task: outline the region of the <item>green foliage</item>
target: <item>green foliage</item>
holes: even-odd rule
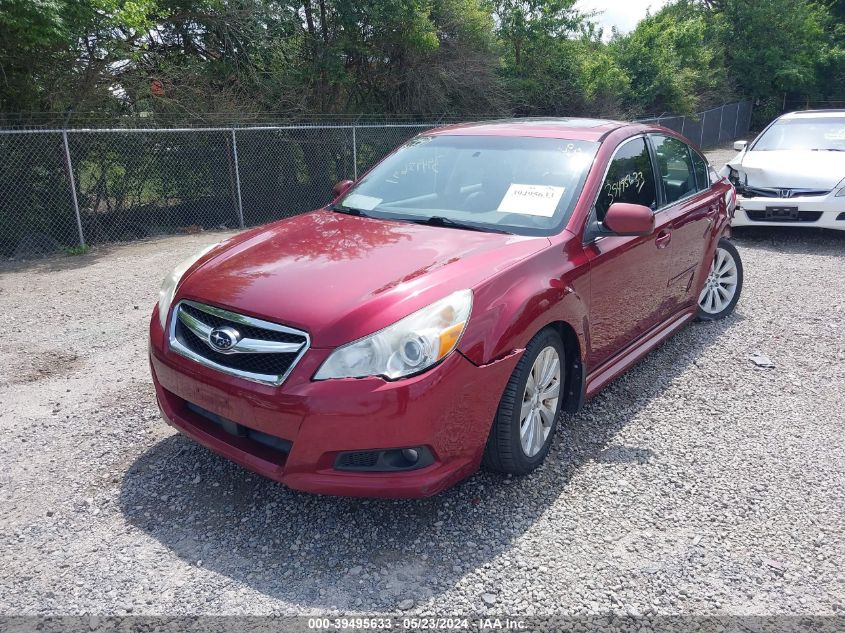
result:
[[[575,0],[246,0],[0,0],[0,111],[163,113],[195,117],[210,112],[361,113],[472,114],[503,112],[544,115],[571,114],[622,116],[694,111],[737,97],[753,97],[766,104],[789,98],[825,99],[845,97],[845,0],[673,0],[627,34],[616,34],[606,43],[592,16],[579,11]]]
[[[521,114],[558,114],[580,110],[583,95],[579,89],[579,43],[574,39],[585,20],[583,15],[574,8],[575,0],[497,0],[494,8],[499,27],[497,33],[503,52],[501,74],[515,110]]]
[[[74,246],[66,247],[64,249],[65,254],[69,256],[79,256],[84,255],[89,253],[91,249],[90,245],[78,245]]]
[[[720,62],[720,51],[715,34],[717,29],[705,10],[697,5],[681,0],[642,20],[634,31],[628,35],[615,37],[610,46],[610,51],[618,66],[627,74],[630,84],[630,97],[628,102],[632,111],[640,111],[690,113],[713,102],[723,103],[732,97],[724,66]]]
[[[806,0],[768,0],[761,2],[746,0],[732,0],[724,2],[722,10],[717,12],[715,18],[720,28],[727,63],[742,91],[757,96],[767,96],[774,93],[793,92],[815,93],[818,88],[817,66],[827,51],[825,28],[829,15],[822,6]]]

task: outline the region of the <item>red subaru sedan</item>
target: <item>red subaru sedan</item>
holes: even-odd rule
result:
[[[184,434],[237,463],[298,490],[329,494],[383,497],[432,496],[480,468],[521,475],[538,467],[547,455],[561,411],[576,411],[590,397],[689,321],[721,319],[732,312],[740,295],[743,272],[738,252],[727,238],[736,195],[730,183],[716,175],[700,152],[680,135],[661,127],[588,119],[528,119],[453,126],[422,133],[382,160],[357,182],[338,183],[333,202],[324,208],[242,233],[183,263],[165,279],[150,324],[150,360],[158,401],[165,419]]]

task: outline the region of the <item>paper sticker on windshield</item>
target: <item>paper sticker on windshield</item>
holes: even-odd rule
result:
[[[382,202],[381,198],[354,193],[353,193],[342,200],[343,206],[359,209],[365,211],[369,211],[375,208]]]
[[[503,213],[513,213],[536,216],[549,217],[553,215],[562,196],[565,191],[565,187],[519,184],[514,183],[510,185],[509,189],[500,203],[497,210]]]

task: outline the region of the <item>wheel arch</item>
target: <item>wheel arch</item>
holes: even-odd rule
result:
[[[585,375],[582,350],[579,338],[573,326],[564,320],[556,320],[547,325],[542,329],[552,329],[559,335],[564,345],[566,369],[564,385],[563,386],[565,397],[562,410],[569,412],[576,412],[583,406],[585,395],[584,387],[585,383]]]

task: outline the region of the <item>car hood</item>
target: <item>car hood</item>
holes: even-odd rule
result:
[[[459,289],[472,288],[485,279],[550,244],[546,237],[527,237],[412,224],[404,222],[357,217],[326,211],[317,211],[272,224],[233,238],[214,250],[185,275],[177,291],[176,299],[193,299],[302,329],[310,333],[313,347],[334,347],[370,334]],[[484,307],[474,306],[473,312]]]
[[[746,174],[750,186],[762,187],[831,190],[845,178],[845,152],[821,151],[749,151],[741,153],[727,165]]]

